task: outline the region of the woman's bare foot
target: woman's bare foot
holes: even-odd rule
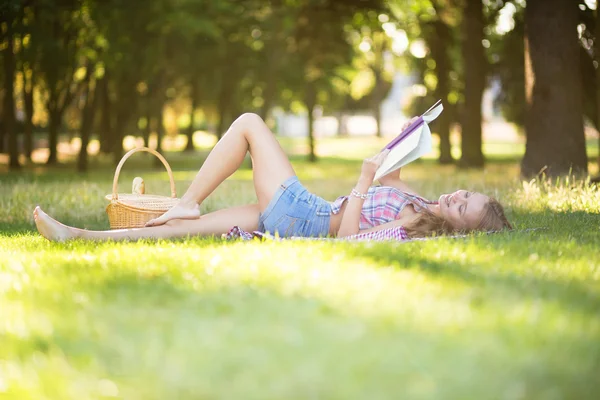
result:
[[[197,219],[201,217],[199,205],[196,202],[188,206],[181,203],[175,206],[168,211],[164,214],[157,218],[151,220],[146,223],[146,227],[162,225],[171,220],[176,219]]]
[[[37,228],[41,235],[51,241],[64,241],[70,239],[76,238],[77,236],[73,230],[57,221],[49,216],[37,206],[34,211],[34,218]]]

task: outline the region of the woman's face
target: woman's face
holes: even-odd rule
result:
[[[441,195],[439,199],[439,203],[440,213],[443,218],[451,224],[453,228],[469,230],[476,229],[482,216],[484,206],[488,203],[490,197],[477,192],[469,192],[465,190],[459,190],[453,193]]]

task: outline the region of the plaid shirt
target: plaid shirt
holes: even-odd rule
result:
[[[359,226],[360,230],[368,229],[383,224],[396,220],[401,212],[407,204],[412,204],[416,212],[420,212],[423,208],[427,208],[427,204],[436,204],[436,202],[432,202],[415,195],[404,192],[392,187],[386,186],[375,186],[368,189],[369,197],[365,200],[362,208]],[[338,215],[344,203],[350,196],[342,196],[331,203],[333,213]]]
[[[407,204],[412,204],[416,211],[419,212],[429,204],[436,204],[436,202],[432,202],[415,195],[403,192],[393,187],[381,186],[376,186],[369,189],[369,198],[364,202],[361,214],[360,223],[360,230],[366,229],[395,220]],[[409,239],[404,227],[399,226],[372,232],[360,233],[347,237],[336,239],[325,239],[330,240],[371,241],[405,241]],[[243,230],[236,225],[226,234],[222,236],[227,240],[235,239],[250,240],[254,238],[265,239],[277,239],[273,236],[259,231],[249,232]],[[344,202],[348,200],[349,196],[342,196],[331,203],[332,211],[335,214],[339,213],[342,207]],[[307,239],[293,237],[289,239]],[[312,238],[315,240],[324,240],[324,239]]]

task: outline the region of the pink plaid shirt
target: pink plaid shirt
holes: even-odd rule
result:
[[[408,204],[412,204],[416,212],[420,212],[422,209],[427,208],[427,204],[437,204],[419,196],[404,192],[392,187],[386,186],[375,186],[368,189],[369,196],[364,202],[362,209],[359,226],[360,230],[368,229],[383,224],[396,220],[401,212]],[[341,196],[331,203],[333,214],[339,213],[344,203],[350,197],[346,196]]]
[[[369,198],[364,202],[361,214],[360,223],[360,230],[366,229],[395,220],[407,204],[412,204],[416,211],[419,212],[429,204],[437,204],[437,202],[432,202],[418,196],[404,192],[392,187],[382,186],[376,186],[369,189]],[[350,236],[334,240],[369,241],[405,241],[410,239],[403,226],[394,227],[366,233],[360,233]],[[256,231],[252,232],[247,232],[235,226],[223,237],[227,239],[236,239],[249,240],[254,238],[269,239],[273,239],[274,237],[265,233]],[[335,214],[339,213],[344,202],[348,200],[348,196],[342,196],[331,203],[332,211]]]

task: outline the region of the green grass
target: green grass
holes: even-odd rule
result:
[[[403,170],[405,179],[429,198],[462,186],[493,194],[507,205],[509,216],[518,229],[541,227],[548,229],[411,243],[370,243],[293,242],[273,243],[225,242],[208,238],[122,243],[50,243],[35,233],[30,211],[37,204],[68,224],[95,229],[107,228],[104,195],[111,191],[112,170],[96,161],[94,173],[75,175],[70,169],[38,170],[0,176],[0,399],[86,399],[109,398],[144,399],[198,398],[207,399],[393,399],[596,399],[600,373],[600,191],[580,181],[519,181],[517,163],[506,161],[490,164],[484,171],[465,171],[423,160]],[[343,159],[324,158],[316,167],[294,157],[295,170],[310,189],[329,200],[351,189],[360,166],[359,148]],[[203,212],[254,201],[250,170],[236,172],[203,206]],[[126,166],[121,182],[125,192],[136,174],[145,177],[150,192],[169,193],[165,172],[147,169],[150,158],[141,157]],[[170,153],[180,194],[194,175],[200,160]]]

